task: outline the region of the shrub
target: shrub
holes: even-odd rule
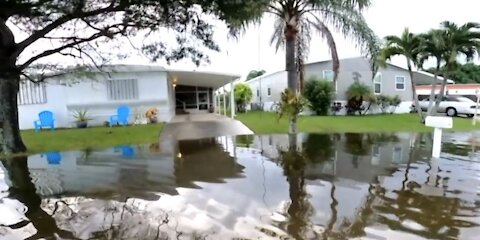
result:
[[[393,114],[398,106],[400,105],[401,101],[400,97],[398,95],[394,96],[381,95],[377,97],[377,103],[383,113],[388,113]]]
[[[346,92],[347,97],[348,99],[346,107],[347,111],[347,114],[352,115],[354,115],[357,111],[360,115],[364,109],[363,103],[364,101],[371,102],[375,101],[376,99],[374,95],[370,86],[364,84],[359,82],[356,82],[349,86],[349,87]]]
[[[245,112],[247,104],[251,101],[252,97],[252,92],[251,88],[246,84],[240,83],[235,85],[234,90],[234,95],[236,107],[238,112]]]
[[[312,111],[314,111],[316,115],[327,115],[332,103],[334,95],[334,89],[331,82],[325,81],[320,81],[314,78],[308,80],[305,86],[304,95],[309,102],[310,107]]]

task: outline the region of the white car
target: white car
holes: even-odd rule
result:
[[[460,96],[448,95],[443,97],[442,101],[440,103],[438,110],[439,113],[446,113],[447,116],[456,116],[459,114],[467,115],[469,117],[473,117],[475,113],[476,109],[476,102],[466,97]],[[419,102],[420,107],[423,111],[427,111],[429,103],[429,98],[426,98]]]

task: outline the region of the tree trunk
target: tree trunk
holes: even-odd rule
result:
[[[0,143],[1,147],[0,152],[3,152],[5,154],[25,152],[26,148],[21,138],[18,120],[18,110],[17,95],[19,87],[19,79],[20,79],[18,74],[6,74],[0,75],[0,118],[1,130]]]
[[[416,110],[422,122],[424,121],[424,117],[423,116],[422,111],[419,105],[418,96],[416,92],[416,87],[413,75],[413,73],[411,65],[410,60],[407,60],[407,64],[410,77],[411,81],[411,86],[414,99],[414,102]]]
[[[438,79],[438,74],[440,70],[440,67],[441,63],[440,59],[437,59],[437,63],[436,70],[434,75],[434,79],[432,85],[432,87],[429,100],[429,104],[427,110],[427,116],[429,116],[432,114],[433,106],[435,95],[435,91]]]
[[[444,95],[445,91],[446,85],[447,82],[450,69],[451,69],[449,64],[447,64],[447,68],[445,73],[444,74],[442,84],[440,90],[440,92],[438,96],[435,100],[435,105],[433,108],[432,113],[436,114],[438,110],[440,103],[445,94]]]
[[[298,94],[298,86],[299,86],[297,73],[296,62],[296,39],[297,31],[295,27],[287,24],[284,31],[286,43],[285,47],[286,53],[286,60],[285,58],[288,83],[288,89],[292,90],[293,94]],[[297,133],[297,125],[296,127],[297,115],[291,116],[289,129],[289,133]]]

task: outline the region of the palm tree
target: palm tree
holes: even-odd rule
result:
[[[422,50],[423,46],[421,37],[417,35],[410,32],[408,28],[405,28],[401,36],[389,36],[385,37],[386,45],[382,50],[380,57],[380,61],[385,64],[387,60],[394,56],[398,55],[402,55],[406,58],[407,62],[407,66],[409,73],[415,106],[417,112],[423,123],[423,118],[422,111],[419,105],[418,100],[412,67],[415,66],[419,66],[419,56]]]
[[[459,56],[465,57],[467,61],[471,61],[475,56],[479,55],[480,41],[480,24],[471,22],[465,24],[460,26],[452,22],[446,21],[441,23],[440,34],[433,35],[443,51],[441,59],[445,64],[445,69],[443,75],[444,78],[441,87],[439,96],[435,102],[435,106],[432,111],[435,113],[438,108],[445,91],[445,88],[449,74],[453,69]]]
[[[286,69],[288,76],[288,88],[296,94],[303,84],[303,64],[310,47],[311,32],[316,31],[327,40],[328,46],[331,52],[334,75],[333,84],[335,84],[337,79],[339,68],[339,60],[335,43],[332,33],[329,26],[333,26],[334,29],[338,30],[346,36],[352,37],[355,41],[363,50],[366,55],[371,55],[376,52],[377,46],[377,39],[374,33],[368,26],[362,15],[362,11],[371,5],[369,0],[271,0],[266,12],[276,16],[275,30],[271,40],[272,45],[274,42],[277,48],[284,46],[285,48]],[[290,120],[290,125],[294,125],[296,118]],[[292,131],[296,133],[296,127],[291,127]]]
[[[419,67],[423,69],[423,65],[425,61],[432,57],[436,59],[436,65],[435,69],[434,78],[430,95],[428,108],[427,112],[427,116],[430,116],[432,113],[436,87],[440,70],[442,66],[442,59],[444,51],[443,45],[441,39],[443,31],[437,29],[433,29],[427,33],[419,35],[423,40],[423,46],[419,61]]]

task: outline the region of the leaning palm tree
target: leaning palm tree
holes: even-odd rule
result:
[[[427,110],[427,116],[430,116],[432,114],[433,106],[435,95],[436,88],[438,83],[438,76],[439,76],[443,61],[443,55],[445,51],[443,41],[441,41],[442,35],[445,33],[441,30],[437,29],[433,29],[426,33],[419,36],[423,39],[423,46],[422,51],[420,54],[419,63],[419,67],[423,70],[423,65],[428,59],[433,58],[435,59],[436,63],[433,82],[429,100],[429,104]]]
[[[442,56],[442,60],[445,64],[443,76],[443,80],[440,91],[439,96],[435,101],[435,105],[432,111],[435,113],[438,108],[445,91],[445,87],[450,73],[454,70],[454,66],[457,62],[458,57],[464,57],[467,61],[471,61],[474,57],[479,55],[480,47],[480,24],[471,22],[460,26],[452,22],[446,21],[441,23],[440,34],[435,35],[436,39],[443,50]]]
[[[401,36],[389,36],[385,37],[386,45],[382,50],[380,56],[380,60],[384,65],[392,56],[402,55],[406,58],[407,62],[407,66],[409,73],[413,95],[414,104],[417,112],[422,122],[424,120],[421,108],[420,108],[416,91],[416,84],[414,80],[413,70],[413,66],[418,66],[419,64],[418,59],[423,47],[422,38],[417,35],[412,33],[406,28],[403,32]]]
[[[276,45],[277,49],[284,46],[285,47],[286,67],[288,82],[288,88],[295,93],[298,93],[299,88],[303,85],[303,65],[310,47],[311,33],[314,31],[318,33],[326,40],[331,53],[333,63],[332,67],[334,72],[333,84],[336,84],[339,68],[339,60],[335,43],[331,29],[338,30],[345,36],[352,37],[358,46],[362,49],[365,54],[370,56],[377,52],[377,38],[373,32],[368,26],[362,15],[362,11],[366,8],[370,6],[370,0],[271,0],[266,12],[274,15],[276,19],[274,35],[272,37],[271,43]],[[296,120],[294,117],[290,122],[292,126]],[[296,133],[296,129],[291,127],[292,131]]]

